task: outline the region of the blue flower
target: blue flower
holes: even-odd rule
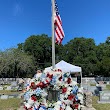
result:
[[[28,91],[24,93],[24,99],[27,100],[30,98],[30,92]]]
[[[53,108],[48,108],[48,110],[56,110]]]
[[[51,81],[50,82],[51,85],[55,85],[56,81],[56,78],[58,77],[54,76],[53,76]]]
[[[78,86],[75,85],[72,90],[73,95],[74,94],[77,94],[78,90]]]
[[[37,88],[35,91],[35,94],[38,96],[40,96],[42,93],[43,92],[41,88]]]
[[[47,108],[46,107],[41,105],[42,106],[38,109],[41,110],[47,110]]]
[[[75,99],[77,102],[78,100],[78,96],[76,94]]]

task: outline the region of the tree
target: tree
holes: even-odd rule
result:
[[[80,38],[75,38],[71,40],[64,46],[65,50],[64,48],[65,51],[64,56],[65,54],[64,58],[68,61],[66,62],[71,62],[73,64],[81,66],[83,68],[83,72],[87,74],[90,74],[92,72],[94,75],[94,66],[97,62],[97,59],[95,51],[95,46],[96,48],[94,40],[90,38],[86,38],[82,37]]]
[[[108,44],[110,44],[110,37],[107,37],[106,42]]]
[[[51,62],[52,52],[51,41],[51,37],[50,39],[47,35],[43,34],[41,35],[34,36],[36,35],[30,36],[29,39],[28,37],[24,43],[24,47],[23,47],[25,52],[28,53],[28,54],[33,56],[35,60],[35,65],[40,66],[38,67],[43,68],[47,66]]]
[[[9,49],[1,53],[0,62],[1,60],[0,65],[0,72],[3,76],[10,77],[19,77],[19,76],[23,77],[27,75],[35,70],[35,68],[33,64],[32,57],[33,56],[30,56],[23,52],[18,49],[12,48],[10,49]]]

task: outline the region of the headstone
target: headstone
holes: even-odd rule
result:
[[[3,90],[3,88],[4,87],[0,86],[0,90]]]
[[[17,85],[17,83],[18,82],[15,81],[11,82],[11,86],[14,87],[18,86]]]
[[[6,90],[12,90],[12,87],[11,86],[7,86]]]
[[[10,98],[18,98],[18,95],[20,94],[11,94],[7,97]]]
[[[0,99],[8,99],[8,95],[1,95]]]
[[[8,99],[9,98],[14,98],[14,95],[9,95]]]
[[[82,107],[81,110],[96,110],[96,109],[92,107],[90,108],[86,107]]]
[[[14,81],[12,83],[11,81],[11,86],[12,90],[17,90],[18,86],[17,87],[17,83],[18,82]]]
[[[92,106],[92,93],[91,92],[88,92],[84,93],[84,105],[89,108],[93,107]]]
[[[96,86],[88,86],[88,91],[92,92],[94,95],[94,92],[96,88]]]
[[[108,86],[110,83],[108,80],[106,83]]]
[[[110,91],[100,91],[100,94],[99,101],[97,102],[102,103],[110,103]]]
[[[58,101],[58,100],[60,96],[58,95],[60,95],[59,92],[61,91],[57,90],[48,89],[47,91],[48,93],[47,99],[50,101]]]

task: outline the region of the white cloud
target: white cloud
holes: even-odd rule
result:
[[[16,16],[20,15],[23,11],[23,9],[21,5],[17,3],[15,5],[14,3],[13,14],[15,16]]]

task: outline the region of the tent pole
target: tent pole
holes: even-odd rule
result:
[[[82,87],[82,69],[80,73],[81,79],[80,87]]]

